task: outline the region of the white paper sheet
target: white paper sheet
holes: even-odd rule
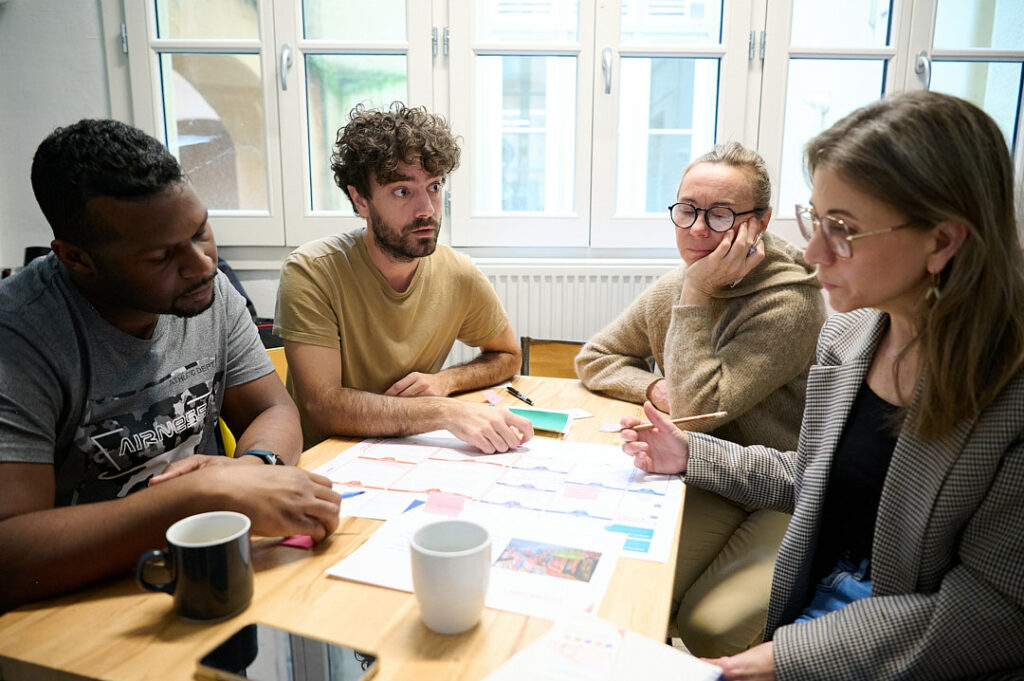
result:
[[[561,543],[564,534],[539,527],[510,527],[504,514],[470,501],[458,517],[477,522],[489,529],[492,545],[492,567],[486,602],[487,607],[550,619],[576,612],[596,612],[614,571],[619,552],[616,545],[607,534],[588,535],[576,533],[569,544]],[[425,512],[422,506],[409,511],[386,523],[355,552],[326,571],[331,576],[412,592],[409,544],[415,531],[424,524],[446,518]]]
[[[624,556],[661,562],[667,561],[672,551],[672,537],[681,504],[683,484],[677,476],[651,475],[636,469],[618,447],[538,438],[508,454],[484,455],[443,430],[401,439],[370,439],[349,448],[315,471],[333,480],[339,489],[366,488],[367,494],[342,502],[343,515],[384,519],[398,517],[413,500],[425,501],[430,490],[459,495],[503,511],[517,527],[552,527],[571,538],[574,533],[612,534]]]
[[[614,679],[642,679],[646,681],[716,681],[720,676],[720,669],[674,648],[654,641],[594,616],[575,615],[560,621],[540,638],[508,660],[504,665],[487,677],[485,681],[607,681]]]

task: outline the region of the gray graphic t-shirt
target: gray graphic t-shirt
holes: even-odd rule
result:
[[[52,463],[55,468],[57,506],[114,499],[145,487],[149,478],[165,469],[170,462],[198,453],[215,453],[214,434],[225,390],[274,371],[241,297],[223,276],[217,276],[213,306],[202,314],[186,319],[162,314],[150,339],[138,339],[111,326],[83,299],[53,255],[38,260],[0,286],[0,461]]]

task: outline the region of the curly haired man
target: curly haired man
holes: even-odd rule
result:
[[[337,137],[332,163],[335,181],[367,224],[366,228],[309,242],[292,253],[283,264],[274,330],[283,340],[289,368],[288,387],[300,409],[305,445],[310,447],[330,435],[393,436],[445,429],[485,453],[509,451],[534,435],[529,421],[510,412],[450,399],[448,395],[497,383],[512,376],[520,365],[520,351],[506,314],[488,281],[468,258],[437,242],[441,217],[441,198],[446,178],[459,164],[460,149],[444,119],[421,108],[409,108],[396,101],[387,111],[356,107]],[[441,370],[455,339],[482,350],[470,363]]]

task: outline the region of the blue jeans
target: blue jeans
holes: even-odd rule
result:
[[[871,596],[872,590],[871,580],[867,577],[870,561],[866,557],[857,565],[844,557],[839,561],[830,574],[821,580],[817,586],[811,601],[795,622],[807,621],[841,608],[856,600]]]

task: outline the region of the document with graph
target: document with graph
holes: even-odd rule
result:
[[[575,532],[604,533],[613,537],[623,556],[661,562],[668,561],[672,547],[672,537],[682,501],[683,484],[678,476],[648,474],[633,467],[631,459],[614,446],[536,438],[511,453],[488,455],[480,453],[443,430],[401,439],[368,439],[344,451],[315,471],[329,478],[342,491],[363,490],[367,493],[343,501],[342,515],[383,519],[396,518],[407,509],[425,503],[427,512],[457,517],[464,503],[474,502],[523,527],[542,526],[571,536]]]

